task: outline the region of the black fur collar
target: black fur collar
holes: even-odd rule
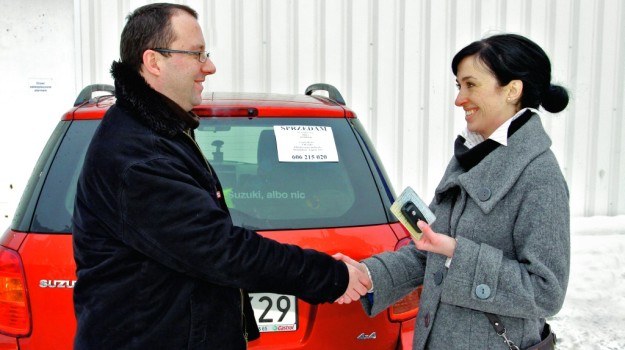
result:
[[[145,125],[164,136],[172,137],[182,132],[187,129],[195,129],[199,124],[199,118],[192,112],[185,111],[173,101],[158,92],[149,86],[143,77],[128,65],[121,62],[113,61],[111,68],[111,73],[115,82],[115,94],[117,99],[116,103],[121,107],[131,112],[131,115],[139,120]]]

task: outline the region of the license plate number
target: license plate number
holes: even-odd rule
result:
[[[294,296],[269,293],[251,293],[250,296],[254,313],[260,332],[276,332],[293,331],[297,330],[297,322],[298,318],[297,305],[297,300]]]

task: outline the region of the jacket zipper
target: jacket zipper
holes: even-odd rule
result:
[[[241,321],[243,328],[243,335],[247,349],[248,341],[248,334],[247,330],[246,317],[244,311],[244,297],[243,290],[239,288],[240,296]],[[199,146],[195,140],[185,131],[183,133],[190,139],[195,146],[196,151],[197,151],[204,162],[211,176],[214,176],[212,171],[206,159],[203,155]]]
[[[243,334],[245,341],[246,347],[247,349],[248,341],[248,334],[247,329],[246,318],[244,310],[244,297],[243,290],[239,288],[241,299],[241,320],[243,328]]]
[[[217,180],[217,176],[213,173],[212,169],[207,160],[203,155],[203,154],[199,146],[195,140],[187,131],[183,131],[183,135],[184,133],[192,142],[192,143],[195,147],[196,152],[203,161],[211,177],[212,177],[216,180]],[[214,190],[218,199],[222,198],[222,193],[219,191],[217,186],[215,184],[214,189]]]
[[[210,175],[214,177],[214,175],[206,159],[203,155],[199,146],[195,140],[191,137],[189,133],[186,130],[182,132],[185,135],[192,141],[193,145],[195,145],[195,149],[198,153],[200,157],[204,162],[208,171],[209,171]]]

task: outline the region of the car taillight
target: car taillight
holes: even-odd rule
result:
[[[416,317],[419,309],[419,304],[422,286],[420,286],[401,300],[394,304],[389,308],[389,316],[391,321],[396,322],[402,322],[410,319]],[[403,247],[407,245],[411,242],[411,238],[402,238],[397,244],[395,248],[396,251]]]
[[[30,313],[26,286],[21,259],[18,253],[14,251],[0,246],[0,333],[16,337],[29,335],[30,329]]]

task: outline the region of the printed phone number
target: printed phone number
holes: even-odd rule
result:
[[[327,155],[306,155],[308,154],[303,155],[295,154],[297,155],[292,155],[292,159],[295,160],[326,160],[328,159]]]

